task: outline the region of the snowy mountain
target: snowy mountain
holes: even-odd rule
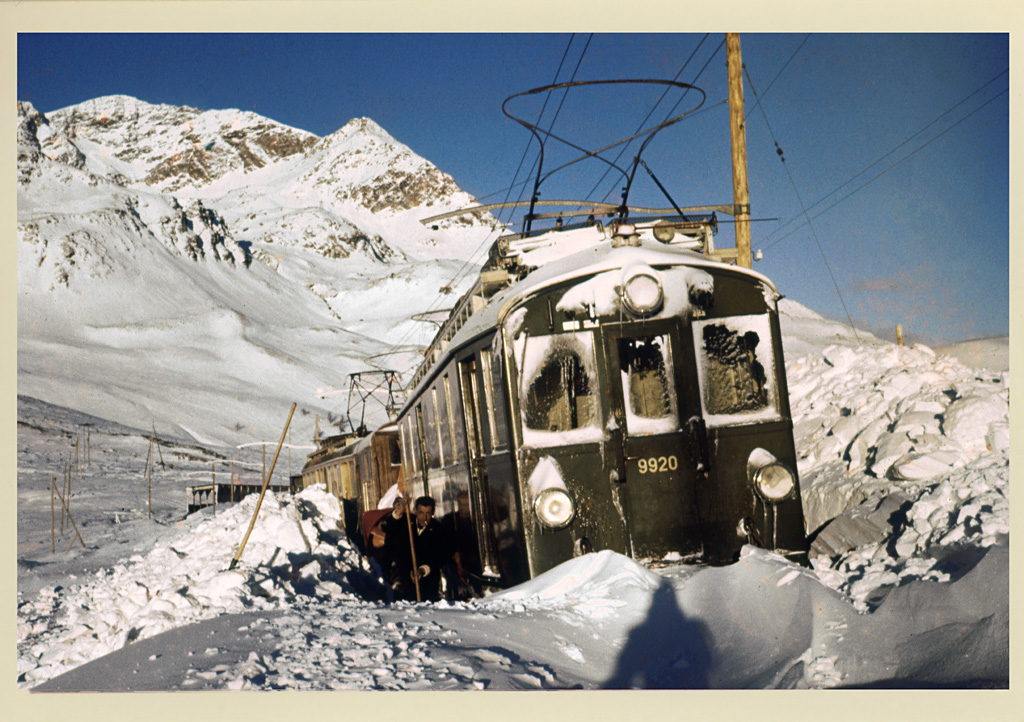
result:
[[[237,109],[209,111],[150,104],[124,96],[109,96],[43,115],[27,103],[18,103],[18,198],[19,390],[42,400],[59,401],[72,389],[86,412],[146,427],[150,421],[180,436],[215,443],[234,443],[277,433],[290,400],[298,400],[305,412],[330,413],[339,400],[320,401],[316,390],[346,388],[347,374],[377,367],[407,370],[433,332],[433,326],[409,319],[434,303],[470,255],[491,239],[496,226],[491,218],[425,228],[420,218],[475,203],[445,174],[401,144],[370,119],[356,119],[324,139]],[[189,379],[184,407],[167,403],[160,386]],[[250,389],[272,386],[269,404]]]

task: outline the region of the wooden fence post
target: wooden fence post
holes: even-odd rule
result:
[[[896,329],[897,345],[904,346],[904,341],[903,328],[901,324],[897,324]]]
[[[69,470],[70,458],[68,462],[65,466],[64,471],[63,485],[64,495],[67,496],[69,483]],[[63,503],[62,505],[61,528],[61,533],[63,536],[65,529],[65,513]]]
[[[62,497],[61,497],[58,491],[58,499],[61,501],[62,507],[66,513],[70,525],[74,530],[77,538],[84,550],[87,548],[82,539],[81,535],[73,521],[67,501]],[[68,549],[69,553],[75,542],[73,538],[71,544]]]
[[[51,474],[51,545],[52,549],[50,553],[55,554],[55,475]]]

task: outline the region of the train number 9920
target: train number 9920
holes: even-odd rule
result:
[[[675,455],[667,456],[644,458],[638,459],[638,467],[639,473],[644,474],[672,471],[678,469],[678,460]]]

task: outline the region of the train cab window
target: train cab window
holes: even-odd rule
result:
[[[527,339],[521,364],[522,374],[523,421],[526,431],[547,432],[542,436],[532,434],[527,443],[550,444],[589,440],[583,439],[557,438],[557,435],[583,429],[593,429],[600,432],[600,421],[597,395],[599,390],[596,381],[592,333],[531,337]]]
[[[631,434],[642,434],[674,431],[678,428],[669,338],[665,335],[637,338],[619,338],[618,348],[623,394],[626,407],[627,429]]]
[[[773,350],[769,323],[766,314],[705,321],[694,324],[695,341],[699,352],[702,399],[705,415],[713,423],[718,416],[724,422],[758,419],[777,416],[777,396],[773,381]]]

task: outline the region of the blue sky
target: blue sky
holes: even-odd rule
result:
[[[773,278],[782,293],[826,315],[893,338],[896,323],[903,324],[908,341],[941,342],[1008,334],[1009,274],[1009,46],[1007,34],[751,34],[742,34],[751,204],[754,246],[765,254],[753,267]],[[368,117],[452,176],[465,189],[487,203],[506,199],[521,162],[520,183],[537,153],[528,133],[500,112],[506,96],[556,81],[637,78],[680,79],[704,90],[704,104],[687,119],[657,135],[643,158],[680,205],[728,204],[732,199],[724,35],[720,34],[22,34],[18,36],[17,93],[44,113],[105,94],[127,94],[147,101],[208,109],[241,108],[323,136],[355,117]],[[552,97],[544,116],[558,134],[593,149],[633,133],[658,100],[661,88],[651,86],[639,92],[618,87],[574,89],[555,118],[561,96]],[[581,163],[542,186],[542,196],[617,200],[619,179],[604,175],[605,165]],[[630,202],[667,206],[652,182],[638,178]],[[540,112],[541,97],[522,99],[514,108],[531,120]],[[668,94],[650,117],[661,120],[681,96]],[[550,145],[545,168],[569,157]],[[683,96],[675,114],[696,105],[698,93]],[[732,246],[732,228],[724,223],[717,244]]]

